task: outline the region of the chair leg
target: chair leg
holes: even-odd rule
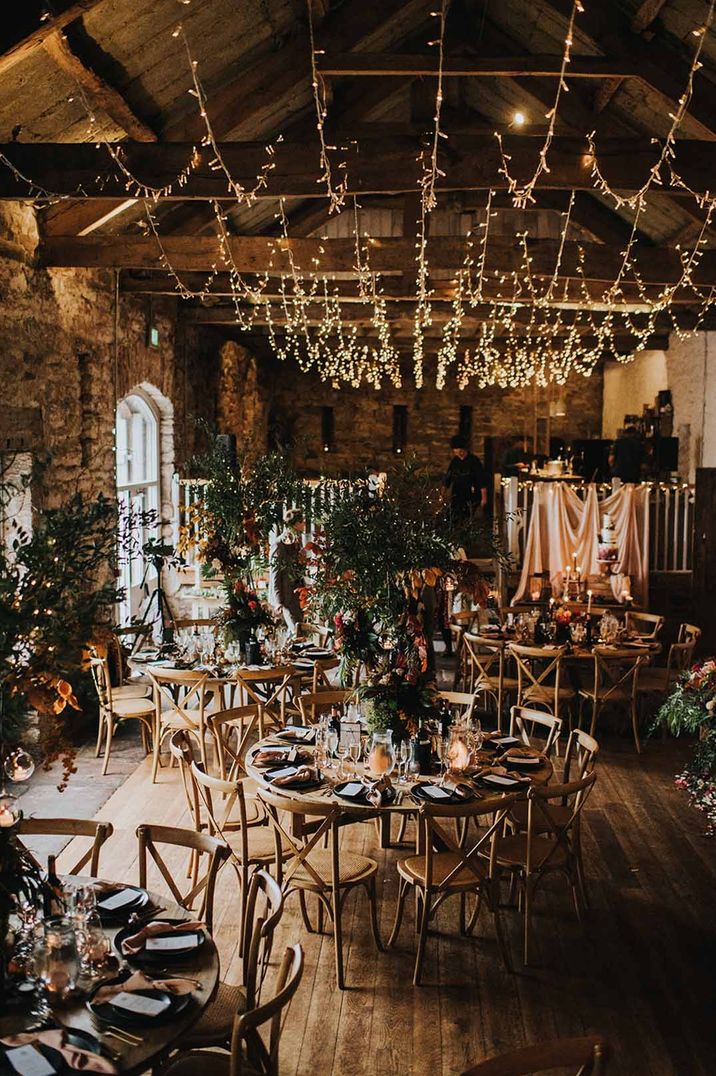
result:
[[[317,931],[319,934],[323,934],[324,928],[324,906],[323,902],[319,897],[318,901],[317,922]]]
[[[299,901],[301,912],[305,927],[309,933],[315,933],[309,917],[306,902],[305,893],[303,890],[299,890]]]
[[[344,989],[344,976],[343,959],[342,936],[342,906],[340,889],[334,888],[332,895],[332,899],[334,926],[334,939],[336,974],[336,981],[339,989]]]
[[[590,728],[590,736],[594,736],[596,728],[598,715],[598,703],[596,697],[593,703],[592,714],[592,718]]]
[[[154,736],[153,751],[152,774],[152,783],[156,783],[157,775],[160,762],[160,753],[161,737],[158,730]]]
[[[105,724],[105,717],[103,712],[100,708],[99,714],[98,727],[98,731],[95,752],[95,758],[99,757],[101,749]]]
[[[374,875],[367,884],[367,889],[370,906],[371,925],[373,936],[377,949],[382,953],[385,949],[380,934],[378,919],[377,900],[376,879]]]
[[[387,943],[388,948],[392,947],[397,940],[402,922],[405,902],[408,890],[408,884],[405,879],[400,878],[396,915],[392,930]]]
[[[524,929],[523,950],[523,962],[526,967],[529,963],[530,934],[532,903],[532,888],[531,879],[528,877],[524,879],[523,896],[523,925]]]
[[[474,909],[470,916],[466,929],[467,935],[472,935],[477,923],[481,909],[482,903],[482,888],[480,888],[477,893],[475,905]]]
[[[631,711],[633,732],[637,753],[641,753],[642,750],[639,733],[639,726],[637,710],[635,703],[632,700]]]
[[[421,984],[422,969],[427,938],[428,927],[430,912],[430,907],[429,894],[423,890],[422,893],[422,907],[417,952],[413,980],[413,985],[417,986]]]
[[[106,744],[102,772],[102,776],[106,775],[108,768],[111,750],[114,728],[114,722],[111,714],[108,718],[106,725]]]
[[[466,936],[466,893],[462,892],[460,896],[459,923],[459,932],[461,936]]]
[[[506,970],[512,972],[512,964],[507,946],[499,903],[499,889],[493,890],[491,887],[488,891],[488,902],[493,915],[498,943]],[[481,888],[478,900],[482,898],[482,890]]]

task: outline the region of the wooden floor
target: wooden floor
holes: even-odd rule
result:
[[[414,935],[411,909],[406,916],[398,949],[379,955],[369,939],[367,908],[362,896],[350,897],[345,920],[348,989],[340,993],[334,983],[332,938],[306,934],[292,902],[288,903],[278,943],[300,940],[305,949],[305,977],[287,1022],[282,1049],[281,1074],[453,1074],[495,1051],[554,1037],[599,1031],[613,1044],[617,1057],[610,1072],[633,1076],[693,1076],[716,1073],[713,1004],[715,944],[716,843],[703,839],[701,821],[672,783],[684,754],[681,746],[653,742],[640,758],[626,740],[615,737],[603,750],[595,792],[585,812],[585,850],[592,907],[583,928],[577,923],[566,889],[557,881],[539,897],[535,921],[535,968],[506,974],[498,954],[491,921],[484,916],[477,940],[456,937],[454,909],[444,908],[427,950],[425,987],[411,986]],[[102,874],[115,879],[136,880],[135,826],[140,822],[186,823],[177,770],[162,770],[157,786],[150,783],[148,763],[143,762],[97,814],[113,823],[117,832],[103,853]],[[380,861],[380,906],[383,934],[390,932],[396,895],[395,849],[379,850],[373,825],[356,825],[345,830],[345,844]],[[226,869],[219,891],[217,935],[225,978],[237,980],[234,873]],[[508,913],[511,949],[518,967],[520,926],[516,913]]]

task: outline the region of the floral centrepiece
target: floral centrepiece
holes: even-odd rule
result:
[[[255,637],[258,629],[273,627],[275,623],[273,615],[267,605],[261,601],[257,594],[240,579],[225,585],[226,603],[217,615],[216,623],[223,631],[227,642],[245,642]]]
[[[677,786],[687,792],[692,805],[705,815],[707,822],[707,833],[710,837],[716,834],[716,720],[716,658],[709,658],[684,672],[673,692],[662,706],[657,716],[657,723],[664,725],[676,736],[684,733],[698,734],[699,740],[686,767],[676,779]]]

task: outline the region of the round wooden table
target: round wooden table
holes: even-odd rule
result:
[[[118,1039],[102,1033],[101,1025],[94,1022],[85,1004],[86,995],[80,996],[52,1009],[52,1018],[58,1023],[70,1028],[80,1029],[94,1036],[106,1049],[118,1071],[126,1076],[142,1073],[149,1069],[177,1044],[185,1034],[197,1021],[215,994],[219,979],[219,956],[214,942],[207,932],[205,943],[192,955],[184,954],[179,961],[167,961],[165,978],[175,975],[185,975],[198,980],[199,986],[193,991],[193,999],[185,1011],[170,1022],[159,1024],[148,1023],[128,1030],[130,1034],[142,1038],[138,1045],[125,1044]],[[149,893],[150,899],[155,907],[164,909],[157,913],[158,917],[190,920],[195,917],[179,905],[162,897]],[[27,1025],[27,1011],[18,1009],[2,1019],[3,1034],[10,1034],[23,1030],[23,1019]],[[99,880],[80,876],[66,876],[62,878],[66,889],[75,885],[90,884]],[[104,926],[103,931],[113,941],[122,924],[115,926]],[[160,973],[148,971],[147,975],[159,977]],[[139,965],[129,965],[133,970]]]

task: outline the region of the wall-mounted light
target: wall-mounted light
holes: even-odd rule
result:
[[[510,126],[520,128],[524,126],[527,122],[527,118],[524,112],[519,110],[514,112]]]

